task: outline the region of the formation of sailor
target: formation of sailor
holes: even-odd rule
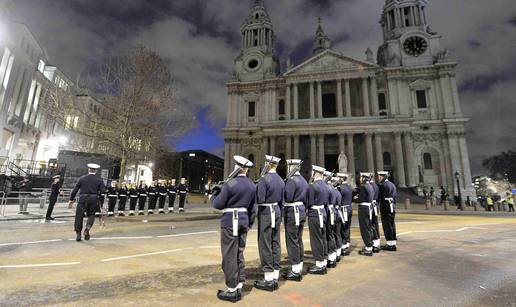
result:
[[[222,210],[223,214],[221,218],[221,234],[222,268],[225,276],[226,290],[219,290],[217,296],[219,299],[232,302],[236,302],[242,299],[242,288],[246,278],[245,271],[245,267],[244,252],[246,244],[247,233],[252,226],[256,215],[256,189],[254,184],[247,176],[249,168],[253,167],[253,163],[245,158],[236,155],[234,159],[236,163],[235,169],[230,175],[223,186],[221,190],[215,190],[211,196],[212,206],[217,209]]]
[[[340,188],[341,198],[341,205],[340,209],[342,213],[342,218],[343,222],[341,230],[342,244],[342,250],[341,254],[344,256],[348,256],[350,253],[350,239],[352,219],[353,212],[352,208],[353,196],[353,191],[352,187],[348,184],[348,175],[343,173],[338,173],[337,175],[341,180]]]
[[[74,202],[78,193],[79,193],[79,200],[76,208],[75,223],[76,241],[82,241],[83,220],[86,213],[87,221],[84,231],[84,240],[90,240],[90,230],[94,223],[96,210],[100,205],[99,201],[101,196],[105,193],[105,186],[103,181],[96,173],[100,166],[96,164],[88,164],[88,174],[80,177],[71,193],[70,200],[70,205]]]
[[[283,180],[277,173],[277,167],[281,159],[273,156],[267,155],[265,158],[265,165],[257,185],[258,223],[258,246],[262,270],[264,273],[264,278],[254,282],[254,286],[258,289],[269,291],[273,291],[279,288],[278,279],[279,281],[281,256],[280,235],[281,213],[283,202],[285,184]]]
[[[378,172],[380,184],[379,189],[380,210],[381,214],[382,225],[386,241],[386,245],[380,247],[384,250],[389,251],[396,251],[397,249],[396,242],[397,244],[395,219],[396,209],[396,205],[397,191],[395,186],[392,182],[388,180],[389,173],[385,171],[380,171],[382,172]]]
[[[117,183],[116,181],[112,181],[107,189],[106,195],[108,200],[108,216],[113,216],[118,196],[118,188]]]

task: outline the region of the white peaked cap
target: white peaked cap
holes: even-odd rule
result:
[[[324,176],[333,176],[333,173],[329,171],[324,171]]]
[[[378,171],[377,174],[383,176],[388,176],[389,174],[389,172],[387,171]]]
[[[301,165],[302,161],[303,160],[297,159],[289,159],[291,160],[287,160],[287,164],[290,165]]]
[[[332,177],[331,180],[332,182],[336,182],[340,181],[341,178],[337,177]]]
[[[233,157],[237,165],[241,167],[250,168],[254,166],[254,164],[249,160],[241,156],[236,155]]]
[[[371,173],[367,172],[361,172],[360,175],[362,177],[371,178],[371,176],[372,178]]]
[[[268,155],[265,156],[266,162],[267,162],[275,164],[280,164],[278,163],[282,160],[279,158],[274,156]]]
[[[324,174],[324,172],[327,170],[324,168],[319,166],[313,165],[312,166],[312,170],[315,172],[319,173]]]
[[[337,173],[336,176],[340,178],[345,178],[347,179],[349,177],[348,174],[344,173]]]
[[[95,170],[100,168],[100,165],[91,163],[86,165],[88,166],[87,167],[90,169],[95,169]]]

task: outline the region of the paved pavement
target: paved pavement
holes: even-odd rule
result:
[[[94,226],[92,241],[78,243],[74,241],[72,218],[63,218],[50,223],[33,220],[11,221],[0,224],[0,306],[113,306],[135,306],[143,304],[150,306],[224,306],[215,297],[216,290],[224,287],[221,267],[217,214],[207,212],[201,204],[183,214],[176,213],[164,216],[109,218],[105,227]],[[516,230],[516,218],[488,216],[442,216],[402,214],[398,217],[399,249],[397,253],[383,252],[373,257],[360,257],[356,252],[361,245],[356,221],[353,230],[353,253],[326,276],[306,276],[301,283],[281,281],[280,291],[268,293],[252,289],[252,281],[261,278],[259,265],[255,230],[250,233],[246,253],[248,276],[242,306],[397,306],[516,306],[516,240],[513,235]],[[306,230],[306,264],[313,263]],[[289,262],[284,259],[285,268]]]

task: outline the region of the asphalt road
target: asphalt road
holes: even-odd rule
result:
[[[106,228],[94,227],[91,241],[78,243],[74,241],[73,224],[72,219],[62,219],[50,224],[37,221],[0,222],[0,306],[142,306],[217,306],[230,305],[216,299],[216,290],[224,288],[219,243],[218,222],[213,214],[205,213],[209,219],[194,220],[203,214],[189,212],[181,215],[108,219]],[[356,254],[361,245],[357,227],[353,229],[353,253],[325,276],[306,276],[301,283],[281,281],[279,291],[270,293],[252,289],[252,281],[262,277],[259,267],[255,230],[250,233],[246,253],[248,276],[243,299],[238,305],[247,306],[501,306],[516,306],[516,219],[496,217],[438,216],[401,214],[398,219],[399,249],[397,253],[383,252],[373,257],[363,257]],[[307,230],[305,236],[307,252],[306,263],[311,264]]]

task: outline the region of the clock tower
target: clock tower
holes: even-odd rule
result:
[[[379,47],[378,54],[378,64],[385,67],[414,66],[418,66],[431,65],[443,60],[447,56],[447,51],[441,47],[440,41],[441,36],[431,30],[428,24],[426,9],[428,2],[427,0],[386,0],[382,15],[380,22],[382,27],[384,41],[383,45]]]
[[[235,60],[233,75],[233,80],[243,82],[264,80],[277,77],[279,73],[279,64],[274,52],[275,37],[272,23],[267,11],[263,0],[255,0],[250,13],[241,28],[242,40],[242,45],[240,54]]]

